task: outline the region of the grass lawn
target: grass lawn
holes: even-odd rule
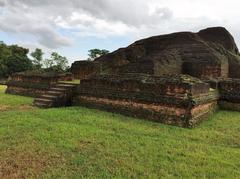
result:
[[[120,115],[78,107],[74,107],[54,109],[38,109],[31,106],[33,99],[29,98],[4,94],[5,86],[0,86],[0,178],[98,178],[157,178],[161,177],[168,178],[240,178],[240,113],[234,112],[220,111],[201,124],[198,128],[192,129],[185,129],[146,121],[127,117]]]

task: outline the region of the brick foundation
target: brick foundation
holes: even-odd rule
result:
[[[45,94],[49,89],[52,85],[56,84],[58,81],[63,80],[68,80],[72,79],[72,74],[63,74],[47,73],[37,74],[30,72],[26,72],[24,73],[17,73],[11,76],[8,81],[7,84],[7,88],[6,93],[11,94],[27,96],[34,97]]]
[[[159,77],[155,76],[139,74],[126,74],[122,75],[103,75],[87,80],[83,80],[77,89],[76,94],[73,100],[74,105],[84,106],[118,113],[130,116],[142,118],[167,124],[175,125],[183,127],[194,127],[216,109],[219,96],[217,92],[211,92],[208,84],[201,81],[201,80],[185,75],[167,75]]]
[[[165,124],[174,125],[182,127],[186,127],[190,128],[194,127],[202,120],[216,109],[217,103],[216,101],[211,102],[188,109],[189,108],[181,108],[174,106],[162,105],[151,103],[153,104],[136,102],[124,100],[113,100],[105,98],[100,98],[85,96],[79,96],[74,99],[74,104],[77,105],[93,108],[100,109],[125,115],[129,116],[142,118],[153,121],[160,122]]]

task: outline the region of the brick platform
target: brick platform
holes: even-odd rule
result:
[[[171,75],[159,77],[140,74],[125,74],[123,75],[103,75],[87,80],[83,80],[77,89],[73,102],[74,105],[78,105],[90,107],[123,114],[155,121],[167,124],[175,125],[183,127],[195,127],[198,123],[212,112],[213,112],[217,105],[218,93],[214,92],[210,92],[209,84],[205,83],[198,79],[185,75]]]
[[[36,73],[28,72],[24,72],[22,73],[17,73],[11,76],[7,83],[7,88],[6,93],[11,94],[21,95],[33,97],[37,97],[37,96],[45,94],[49,89],[51,86],[62,80],[68,80],[72,79],[72,75],[70,74],[65,74],[45,73]]]

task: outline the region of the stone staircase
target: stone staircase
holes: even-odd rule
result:
[[[58,107],[67,106],[71,105],[72,98],[74,91],[74,90],[77,85],[77,84],[62,83],[60,82],[52,86],[46,94],[40,96],[34,100],[33,105],[38,107],[45,108]]]

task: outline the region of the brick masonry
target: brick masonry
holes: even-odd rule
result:
[[[77,89],[73,101],[73,105],[77,105],[100,109],[108,111],[115,112],[122,114],[146,119],[163,123],[168,124],[191,128],[196,126],[201,121],[209,114],[213,112],[217,107],[218,93],[216,92],[211,92],[209,84],[205,83],[198,79],[187,75],[175,75],[155,76],[140,74],[125,74],[123,75],[103,75],[87,80],[83,80]]]
[[[156,36],[140,40],[125,48],[121,48],[113,52],[95,59],[93,62],[87,61],[78,61],[72,64],[71,70],[75,78],[81,79],[81,84],[73,87],[74,91],[69,93],[73,100],[73,105],[83,106],[100,109],[155,121],[167,124],[193,128],[208,116],[219,106],[223,109],[240,111],[240,57],[238,49],[232,36],[225,28],[218,27],[201,30],[197,33],[187,32],[182,32],[165,35]],[[26,75],[16,74],[8,83],[7,93],[30,95],[38,95],[46,92],[52,84],[56,83],[59,77],[53,76],[46,76]],[[44,101],[52,103],[53,96],[49,94],[35,101],[39,104]],[[53,104],[48,106],[62,106],[65,102],[61,100]],[[55,90],[63,90],[56,87]],[[58,99],[63,99],[58,96]]]
[[[215,27],[202,30],[197,33],[187,32],[180,32],[171,34],[156,36],[140,40],[139,40],[125,48],[121,48],[113,52],[95,59],[93,62],[80,61],[73,63],[71,70],[79,79],[86,79],[97,73],[106,74],[138,73],[142,73],[154,75],[175,74],[187,74],[199,78],[203,78],[207,77],[216,78],[220,77],[240,78],[240,59],[239,52],[233,37],[224,27]]]
[[[44,94],[50,89],[52,85],[54,85],[59,81],[67,81],[72,80],[72,74],[65,74],[45,73],[37,73],[27,72],[23,72],[21,73],[17,73],[11,76],[8,81],[7,84],[7,88],[6,93],[33,97],[37,97]]]

